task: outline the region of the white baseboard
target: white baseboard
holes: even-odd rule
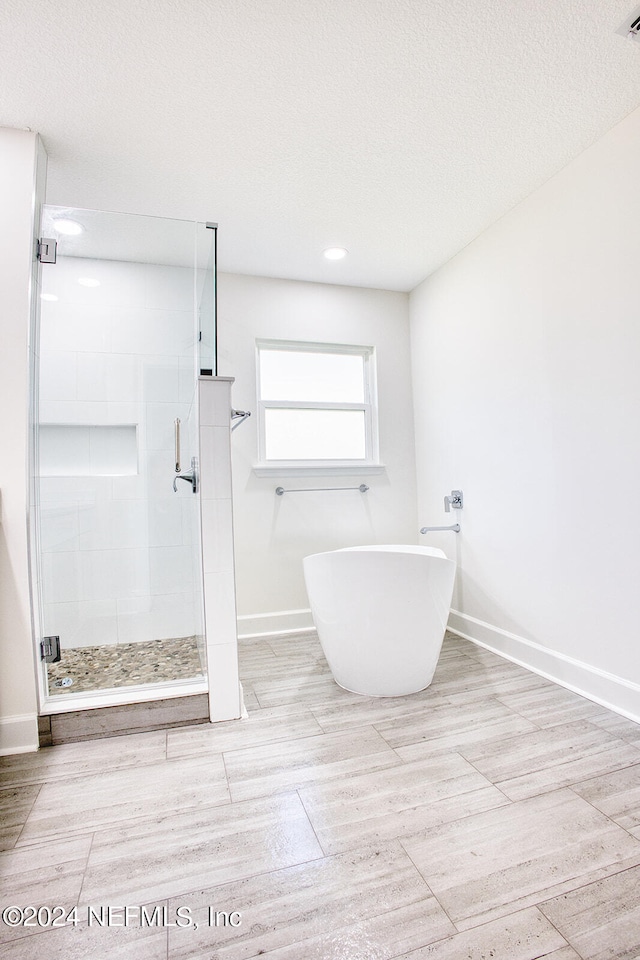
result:
[[[448,629],[460,636],[471,641],[568,689],[640,724],[640,685],[553,650],[458,611],[451,610],[448,623]]]
[[[313,632],[314,628],[310,609],[291,610],[238,616],[238,639],[242,640],[299,633]]]
[[[39,746],[38,727],[38,719],[36,714],[29,714],[0,718],[0,755],[10,755],[37,751]]]

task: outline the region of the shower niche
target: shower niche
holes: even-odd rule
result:
[[[175,484],[175,420],[181,421],[181,460],[200,462],[199,375],[202,368],[215,373],[215,224],[44,206],[40,236],[56,241],[53,262],[41,262],[33,333],[30,538],[35,638],[60,637],[60,661],[39,663],[41,714],[209,693],[204,610],[200,496],[188,484]]]
[[[138,455],[137,424],[99,425],[95,424],[41,423],[39,427],[39,449],[40,477],[119,476],[134,475],[138,473]]]

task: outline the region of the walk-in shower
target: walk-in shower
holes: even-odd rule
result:
[[[41,230],[41,255],[39,303],[32,338],[36,360],[32,375],[31,513],[30,517],[34,631],[38,645],[40,699],[45,713],[206,691],[199,495],[192,484],[175,483],[175,422],[181,421],[181,460],[197,470],[199,460],[197,378],[201,371],[215,375],[215,225],[95,211],[44,206]]]

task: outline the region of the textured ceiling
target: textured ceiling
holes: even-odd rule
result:
[[[31,128],[41,133],[49,156],[48,201],[58,204],[219,222],[219,267],[225,271],[409,290],[640,104],[640,45],[615,33],[635,5],[627,0],[481,0],[151,0],[2,0],[0,7],[0,125]],[[320,254],[329,245],[347,246],[347,260],[329,264]]]

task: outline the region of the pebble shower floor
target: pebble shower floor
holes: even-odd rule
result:
[[[50,694],[87,692],[98,689],[117,688],[142,684],[204,677],[196,636],[142,642],[110,644],[63,649],[61,661],[46,665]]]

